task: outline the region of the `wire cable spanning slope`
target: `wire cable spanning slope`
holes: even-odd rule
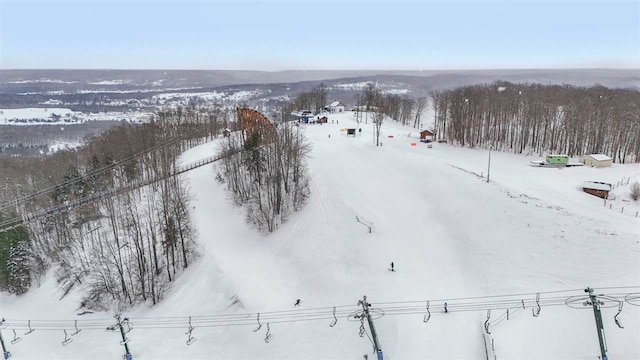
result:
[[[424,322],[428,322],[431,314],[439,314],[459,312],[469,312],[506,311],[491,322],[494,327],[509,317],[508,310],[512,315],[523,309],[530,309],[534,315],[539,314],[542,308],[563,305],[574,308],[567,303],[571,299],[584,297],[584,289],[567,290],[530,293],[414,301],[383,302],[370,304],[372,315],[377,317],[403,315],[425,315]],[[159,329],[186,328],[191,324],[203,327],[254,326],[259,328],[264,323],[283,323],[331,320],[334,325],[339,320],[360,321],[362,308],[355,304],[337,306],[253,313],[229,314],[189,315],[169,317],[129,317],[128,320],[135,329]],[[26,330],[35,329],[49,331],[60,331],[74,328],[90,330],[103,330],[113,323],[112,319],[69,320],[57,319],[21,319],[5,318],[2,327],[12,330]],[[640,286],[601,288],[599,290],[618,290],[614,293],[598,294],[603,299],[601,307],[616,307],[623,301],[635,306],[640,306]]]
[[[215,155],[181,166],[177,167],[170,173],[166,175],[154,178],[127,184],[119,188],[112,188],[68,203],[55,206],[22,216],[13,218],[0,223],[0,233],[6,232],[21,226],[41,220],[54,215],[66,212],[79,207],[94,203],[103,199],[130,191],[183,173],[214,162],[235,154],[233,153],[227,153],[222,155]]]
[[[50,193],[63,186],[67,186],[72,185],[80,181],[89,179],[91,177],[105,172],[126,164],[144,156],[151,152],[156,151],[175,144],[194,134],[185,134],[185,135],[178,137],[157,145],[119,161],[94,170],[69,180],[41,190],[6,203],[0,205],[0,211],[1,211],[25,202]]]

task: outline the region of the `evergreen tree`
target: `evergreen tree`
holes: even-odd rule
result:
[[[32,258],[29,249],[29,235],[27,230],[23,227],[19,227],[6,232],[0,233],[0,289],[16,294],[21,294],[27,291],[31,284],[31,275],[30,266]],[[7,218],[12,218],[18,215],[15,214],[4,217],[0,213],[0,222]]]
[[[30,268],[31,258],[27,243],[26,241],[20,241],[9,249],[9,254],[7,264],[7,269],[8,279],[7,288],[10,293],[21,294],[27,291],[31,285],[31,273]]]

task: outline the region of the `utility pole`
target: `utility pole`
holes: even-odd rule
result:
[[[491,156],[491,152],[492,146],[490,146],[489,150],[488,167],[487,179],[486,182],[488,183],[490,180],[490,174]]]
[[[3,338],[2,337],[1,330],[0,333],[0,343],[2,347],[3,354],[3,358],[6,360],[10,358],[11,357],[11,353],[6,349]]]
[[[107,327],[106,331],[115,331],[117,327],[118,328],[119,328],[121,334],[122,340],[120,344],[124,346],[125,350],[124,360],[133,360],[132,354],[131,354],[129,350],[128,343],[129,339],[126,338],[124,329],[123,328],[123,322],[126,322],[128,325],[128,318],[124,318],[121,322],[120,315],[116,313],[115,318],[116,318],[118,322],[114,325]]]
[[[2,348],[3,354],[3,359],[6,360],[10,358],[11,357],[11,353],[9,352],[5,346],[1,331],[2,328],[5,324],[5,320],[3,317],[0,321],[0,343]]]
[[[372,127],[373,144],[376,144],[376,132],[375,125],[372,121],[373,129]]]
[[[367,301],[366,294],[362,300],[358,300],[358,305],[362,305],[364,316],[366,316],[374,344],[374,349],[376,352],[378,360],[383,360],[383,353],[380,347],[379,343],[373,322],[370,317],[369,310],[370,305]]]
[[[603,304],[593,293],[593,288],[587,287],[584,291],[589,294],[590,301],[586,301],[585,305],[592,305],[594,313],[596,324],[596,328],[600,347],[601,355],[601,360],[607,360],[608,358],[606,354],[607,349],[606,346],[606,342],[604,334],[604,329],[600,309],[600,305]]]

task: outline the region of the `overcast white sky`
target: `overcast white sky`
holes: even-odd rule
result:
[[[400,70],[445,69],[547,68],[590,68],[595,67],[640,68],[640,2],[524,1],[325,1],[190,1],[60,1],[0,0],[0,69],[30,68],[205,69],[283,70],[288,69],[396,69]]]

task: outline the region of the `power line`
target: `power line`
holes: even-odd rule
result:
[[[535,296],[537,294],[547,294],[568,292],[583,291],[583,289],[570,289],[568,290],[561,290],[541,292],[527,293],[506,294],[498,295],[479,296],[469,297],[448,298],[438,299],[434,299],[431,301],[455,301],[459,300],[480,299],[486,299],[500,297],[517,297],[531,295]],[[384,304],[407,303],[420,303],[425,301],[423,300],[415,300],[413,301],[387,302],[377,302],[377,304]],[[617,287],[605,288],[608,289],[621,289],[636,288],[640,288],[640,286],[629,286],[625,287]],[[604,288],[597,288],[600,289],[606,289]]]
[[[65,346],[72,341],[72,337],[84,330],[94,330],[119,331],[125,351],[124,359],[133,360],[128,344],[130,339],[126,336],[133,328],[141,330],[188,329],[184,334],[188,336],[186,344],[190,345],[197,340],[192,334],[195,328],[220,328],[259,325],[252,332],[256,332],[262,328],[261,320],[266,323],[265,343],[269,343],[273,339],[270,324],[294,323],[314,321],[325,321],[333,328],[340,318],[360,322],[359,337],[367,336],[373,346],[378,359],[383,359],[383,353],[372,321],[383,316],[424,315],[423,322],[427,323],[431,315],[430,309],[431,301],[401,301],[382,303],[383,307],[370,305],[365,295],[356,305],[346,305],[305,309],[283,310],[260,313],[224,314],[189,316],[122,318],[116,313],[116,325],[106,319],[68,320],[30,320],[4,319],[0,320],[0,329],[9,329],[13,331],[14,337],[10,344],[15,344],[21,340],[16,331],[24,331],[25,336],[36,330],[64,332],[64,340],[61,344]],[[582,298],[576,294],[576,290],[562,290],[535,293],[535,300],[531,298],[524,299],[521,295],[532,296],[534,293],[496,295],[490,296],[443,299],[434,302],[435,307],[443,306],[442,313],[486,311],[487,317],[484,323],[483,335],[488,358],[490,349],[492,357],[496,359],[494,340],[488,328],[494,328],[519,310],[531,309],[534,317],[538,317],[542,308],[563,306],[576,309],[576,301],[585,306],[592,305],[595,313],[601,352],[605,357],[604,329],[599,310],[600,306],[605,306],[605,301],[614,301],[619,310],[614,319],[617,326],[623,328],[618,319],[625,301],[639,307],[640,292],[617,292],[613,294],[595,294],[592,288],[583,291]],[[640,286],[610,287],[600,289],[636,291]],[[506,311],[491,322],[491,310]],[[6,358],[11,355],[6,348],[0,331],[0,341]],[[367,319],[371,336],[367,332],[363,322]],[[585,301],[584,291],[590,293]],[[541,298],[541,294],[552,296]],[[491,348],[488,344],[487,336],[490,341]]]
[[[567,300],[578,295],[575,290],[563,290],[535,293],[527,293],[527,295],[568,293],[562,296],[542,297],[537,302],[535,298],[506,299],[524,294],[510,294],[480,297],[474,297],[443,299],[429,302],[432,310],[437,308],[444,309],[444,302],[448,303],[448,312],[471,312],[493,310],[511,310],[512,314],[521,309],[533,309],[538,305],[542,307],[567,306]],[[156,317],[128,317],[129,322],[137,328],[153,329],[158,328],[182,328],[188,326],[189,320],[200,327],[237,326],[256,325],[258,313],[243,313],[239,314],[219,314],[188,316]],[[308,309],[285,310],[266,312],[260,312],[259,321],[274,323],[281,323],[328,320],[348,318],[362,309],[356,305],[342,305],[333,307],[323,307]],[[86,319],[74,320],[56,319],[28,320],[8,318],[4,324],[8,329],[24,330],[28,329],[28,323],[31,327],[46,330],[56,330],[69,329],[76,325],[84,329],[103,329],[113,320],[105,319]],[[399,302],[375,303],[368,305],[373,317],[375,311],[381,311],[384,316],[425,314],[427,301],[397,301]],[[625,296],[631,294],[626,292],[618,292],[611,294],[601,294],[596,296],[604,296],[620,301],[625,301]],[[640,286],[610,287],[605,289],[638,289]],[[459,301],[471,299],[495,299],[500,297],[504,298],[489,302],[485,301]],[[503,314],[493,322],[499,322],[507,314]],[[580,289],[581,294],[585,291]]]
[[[183,173],[219,160],[237,153],[237,151],[216,156],[211,156],[176,168],[170,173],[159,177],[126,184],[119,188],[113,188],[96,194],[92,194],[69,203],[58,205],[29,214],[22,216],[11,218],[0,223],[0,234],[13,229],[57,214],[66,212],[101,200],[157,182],[170,177],[176,176]]]
[[[189,133],[160,144],[158,144],[150,148],[121,160],[112,164],[107,165],[103,167],[89,172],[85,174],[38,191],[32,194],[27,195],[9,202],[0,205],[0,211],[10,207],[16,206],[18,204],[52,192],[61,187],[72,185],[76,183],[115,168],[126,164],[138,158],[146,155],[149,153],[177,143],[196,133]]]

